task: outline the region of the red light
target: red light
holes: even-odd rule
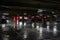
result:
[[[19,19],[16,15],[13,19],[16,23]]]

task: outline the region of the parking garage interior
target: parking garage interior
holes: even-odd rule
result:
[[[0,40],[60,40],[60,1],[58,0],[0,0]]]

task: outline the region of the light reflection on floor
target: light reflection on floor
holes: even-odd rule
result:
[[[56,25],[53,27],[53,30],[52,30],[48,28],[48,30],[50,30],[48,33],[47,28],[44,28],[42,26],[39,26],[37,25],[36,29],[33,28],[33,29],[28,29],[28,28],[26,30],[28,29],[29,33],[30,34],[30,30],[32,32],[31,35],[29,35],[30,37],[31,35],[36,36],[36,35],[40,35],[38,36],[38,40],[45,39],[45,38],[50,39],[53,38],[57,36],[58,37],[59,34],[58,34],[58,32],[57,32],[58,30],[57,30],[57,26]],[[24,32],[24,34],[22,33],[21,34],[18,34],[18,36],[15,36],[18,37],[20,35],[23,34],[22,36],[23,36],[23,39],[25,38],[26,39],[28,35],[27,35],[28,34],[27,31]],[[7,35],[6,35],[3,37],[3,40],[8,40]],[[25,29],[21,29],[21,30],[25,30]],[[3,27],[5,27],[4,24]],[[21,32],[20,30],[19,32]],[[13,35],[13,34],[10,34]],[[34,33],[32,34],[32,33]],[[38,33],[40,33],[38,34]],[[12,39],[12,40],[14,40]],[[48,26],[47,26],[48,27]],[[11,33],[11,32],[10,33]],[[34,34],[34,35],[33,34]],[[60,36],[59,36],[60,37]],[[33,38],[34,38],[34,37]],[[28,40],[29,40],[29,39]]]

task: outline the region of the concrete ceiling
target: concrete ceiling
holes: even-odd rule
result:
[[[56,9],[60,9],[60,1],[56,0],[4,0],[0,1],[1,6],[2,5],[13,6],[25,7],[36,8],[45,8]]]
[[[47,9],[52,10],[50,9],[55,10],[60,10],[60,1],[58,0],[0,0],[0,10],[7,11],[8,9],[11,13],[12,9],[13,11],[17,11],[18,13],[22,11],[23,12],[36,13],[37,9]]]

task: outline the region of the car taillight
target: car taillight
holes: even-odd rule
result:
[[[19,19],[16,15],[13,19],[16,23]]]

